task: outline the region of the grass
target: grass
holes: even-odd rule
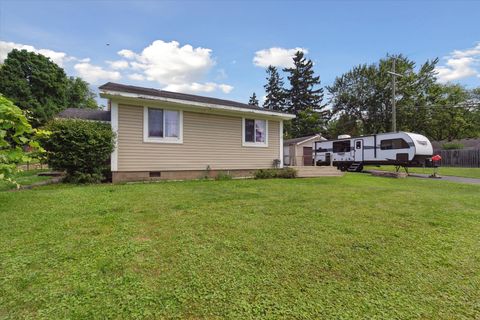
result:
[[[12,193],[0,192],[0,319],[73,319],[108,318],[247,319],[261,318],[354,319],[480,319],[480,186],[419,179],[388,179],[359,174],[348,174],[340,178],[169,182],[149,184],[76,186],[58,185]]]
[[[51,177],[45,176],[38,176],[37,174],[40,172],[46,171],[48,170],[37,169],[39,170],[35,170],[21,171],[17,173],[16,174],[14,178],[17,183],[21,185],[29,185],[34,183],[51,179]],[[16,187],[16,185],[12,183],[5,181],[0,181],[0,191],[4,191],[17,188]]]
[[[470,178],[480,178],[480,168],[472,168],[450,167],[439,167],[437,172],[441,175],[450,176],[454,176]],[[410,173],[433,174],[433,168],[408,168]],[[365,166],[365,170],[375,170],[392,171],[396,170],[394,166]]]

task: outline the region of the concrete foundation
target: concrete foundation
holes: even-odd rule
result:
[[[114,183],[134,181],[147,181],[170,180],[189,180],[205,178],[215,178],[220,173],[228,174],[233,177],[253,177],[253,173],[255,169],[246,170],[244,169],[239,169],[237,170],[196,170],[174,171],[122,171],[112,172],[112,182]]]

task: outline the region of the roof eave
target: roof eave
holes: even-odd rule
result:
[[[199,102],[177,99],[132,93],[101,89],[100,92],[100,97],[110,99],[118,98],[135,99],[146,100],[159,101],[183,104],[190,106],[195,106],[207,109],[214,109],[224,111],[229,111],[241,113],[246,114],[259,114],[272,117],[278,118],[282,120],[290,120],[296,117],[294,116],[296,115],[261,110],[241,108],[237,107],[214,104]]]

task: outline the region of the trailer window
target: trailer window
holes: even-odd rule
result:
[[[407,142],[403,139],[399,138],[395,139],[392,139],[382,140],[380,146],[381,150],[385,150],[402,149],[409,148],[409,146]]]
[[[345,140],[347,141],[339,141],[333,142],[333,152],[336,153],[346,152],[350,152],[351,149],[349,140]]]
[[[316,149],[316,152],[321,153],[328,152],[328,149],[327,149],[320,147]]]

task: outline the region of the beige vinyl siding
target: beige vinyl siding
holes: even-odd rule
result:
[[[208,164],[212,170],[229,169],[252,169],[272,167],[273,161],[279,158],[280,154],[279,146],[280,140],[279,132],[280,126],[278,121],[268,120],[268,147],[242,147],[242,118],[237,116],[231,116],[192,112],[188,111],[183,111],[183,144],[172,144],[143,142],[143,106],[137,106],[119,105],[118,112],[118,171],[146,171],[179,170],[205,170]]]

